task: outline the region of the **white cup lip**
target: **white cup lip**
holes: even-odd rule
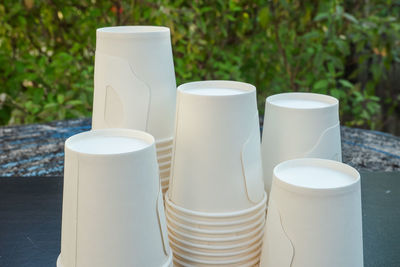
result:
[[[344,163],[332,160],[316,158],[299,158],[282,162],[275,167],[273,171],[273,184],[280,187],[292,192],[297,193],[309,195],[322,196],[334,195],[347,193],[353,191],[357,189],[360,182],[360,175],[358,171],[354,168]],[[333,169],[338,170],[352,177],[353,181],[345,185],[336,187],[316,188],[313,187],[296,185],[285,181],[279,177],[279,171],[283,169],[292,167],[294,166],[314,166]]]
[[[244,231],[248,231],[255,228],[260,224],[264,223],[266,218],[261,216],[258,218],[246,225],[242,225],[239,227],[227,229],[206,229],[198,228],[183,224],[179,222],[178,222],[172,218],[171,217],[168,212],[165,214],[168,222],[186,231],[189,231],[200,234],[219,235],[225,235],[223,234],[229,235],[244,232]]]
[[[95,31],[98,38],[119,39],[144,38],[148,38],[169,37],[170,35],[170,29],[164,26],[142,25],[129,25],[125,26],[116,26],[99,28]]]
[[[194,236],[187,233],[182,232],[174,227],[170,224],[166,223],[169,230],[169,232],[173,232],[178,234],[179,235],[189,239],[192,240],[204,242],[234,242],[239,241],[239,242],[244,239],[252,238],[252,237],[257,235],[260,231],[263,233],[266,222],[264,221],[257,227],[253,229],[255,230],[244,234],[231,237],[216,237],[212,238],[208,237]]]
[[[123,155],[128,155],[136,153],[145,150],[149,149],[153,146],[155,141],[153,136],[143,131],[129,129],[115,128],[110,128],[106,129],[97,129],[84,132],[74,135],[68,138],[65,142],[65,149],[72,151],[80,155],[95,157],[113,157]],[[145,142],[148,146],[130,151],[111,153],[93,153],[85,152],[78,150],[74,148],[73,143],[79,141],[92,138],[93,137],[120,137],[138,139]]]
[[[194,95],[197,97],[215,98],[222,97],[226,98],[229,97],[241,97],[247,94],[252,94],[256,92],[256,88],[254,85],[247,83],[238,81],[226,80],[208,80],[204,81],[197,81],[185,83],[177,87],[177,91],[180,93],[190,95]],[[207,88],[230,89],[234,89],[239,90],[244,92],[239,94],[225,95],[211,95],[195,94],[190,92],[190,90],[195,89],[202,89]]]
[[[256,219],[264,214],[265,216],[266,203],[264,207],[255,213],[248,217],[239,219],[240,220],[226,221],[211,221],[197,220],[193,218],[183,216],[183,215],[177,213],[166,203],[165,207],[167,212],[173,214],[171,215],[175,217],[190,224],[206,226],[207,227],[216,227],[231,226],[245,224]]]
[[[250,239],[243,242],[235,243],[237,244],[225,245],[214,245],[206,244],[208,245],[202,244],[194,243],[188,240],[184,240],[176,236],[174,233],[168,232],[169,237],[187,246],[193,247],[201,249],[223,250],[229,250],[236,249],[244,247],[246,247],[255,243],[259,241],[257,240],[261,240],[264,235],[264,231],[260,231],[257,235]]]
[[[228,212],[212,213],[195,211],[184,208],[177,205],[172,202],[169,198],[169,191],[166,196],[165,201],[168,202],[168,205],[181,212],[193,216],[207,217],[214,218],[226,218],[239,216],[244,215],[251,212],[261,208],[266,202],[267,198],[267,195],[264,191],[264,196],[262,200],[258,203],[250,208],[233,212]]]
[[[292,110],[320,110],[329,109],[333,107],[338,106],[339,102],[338,99],[332,96],[328,95],[314,93],[304,92],[289,92],[287,93],[283,93],[272,95],[266,98],[266,103],[277,108]],[[290,99],[311,100],[318,101],[326,103],[327,105],[320,107],[294,107],[278,105],[273,101],[285,99],[292,100]]]

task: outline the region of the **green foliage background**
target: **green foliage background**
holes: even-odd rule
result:
[[[343,124],[400,133],[400,1],[392,0],[362,1],[299,1],[279,0],[263,1],[233,0],[229,1],[215,0],[179,1],[159,0],[154,1],[56,0],[28,0],[20,1],[4,0],[0,5],[0,124],[20,124],[90,116],[93,90],[93,72],[96,28],[114,25],[165,25],[171,28],[176,77],[178,85],[185,82],[206,79],[230,79],[248,82],[257,85],[260,113],[263,113],[265,97],[272,94],[290,91],[307,91],[333,95],[340,99],[340,113]]]

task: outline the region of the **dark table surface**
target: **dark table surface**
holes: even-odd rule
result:
[[[40,267],[55,266],[56,259],[60,251],[60,243],[62,200],[62,189],[63,181],[62,177],[2,177],[0,181],[0,267]],[[400,267],[400,172],[361,172],[363,215],[364,257],[365,267]]]

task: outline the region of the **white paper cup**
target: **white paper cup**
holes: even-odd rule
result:
[[[82,133],[69,138],[65,144],[65,160],[61,252],[58,262],[65,267],[76,266],[95,267],[122,266],[164,266],[170,259],[171,252],[169,248],[162,196],[160,187],[154,142],[154,138],[149,134],[139,131],[124,129],[103,129]]]
[[[173,130],[175,111],[176,85],[169,28],[153,26],[120,26],[114,27],[99,28],[96,32],[96,42],[94,91],[92,129],[109,128],[123,128],[143,130],[153,135],[157,141],[169,139],[173,136]]]
[[[305,158],[286,161],[276,166],[274,170],[274,177],[267,217],[267,221],[261,265],[263,267],[287,266],[300,267],[359,267],[363,266],[362,220],[361,205],[360,180],[359,174],[354,168],[339,162],[330,160]]]
[[[252,207],[262,200],[264,194],[261,165],[259,126],[255,87],[245,83],[229,81],[204,81],[184,84],[178,87],[175,137],[169,197],[171,201],[180,206],[194,211],[211,212],[231,212]]]
[[[263,133],[261,150],[262,152],[264,179],[265,188],[268,194],[271,188],[273,168],[281,162],[289,159],[309,157],[330,159],[334,160],[341,161],[341,149],[339,115],[338,113],[339,103],[337,99],[326,95],[310,93],[284,93],[271,96],[266,99]]]

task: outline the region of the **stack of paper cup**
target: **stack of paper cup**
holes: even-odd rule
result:
[[[354,168],[333,160],[305,158],[286,161],[276,166],[274,170],[274,176],[268,209],[267,222],[261,261],[261,267],[291,266],[296,267],[363,267],[362,220],[360,184],[360,175]]]
[[[172,152],[173,148],[173,139],[169,139],[165,140],[156,142],[157,157],[159,169],[160,181],[163,194],[168,190],[171,165]]]
[[[95,64],[94,93],[92,125],[92,129],[111,128],[120,128],[135,129],[145,131],[153,135],[156,141],[157,155],[163,164],[160,164],[160,173],[163,178],[163,186],[165,191],[168,184],[169,170],[171,155],[171,145],[173,138],[173,131],[176,100],[176,86],[169,28],[153,26],[117,26],[97,29]]]
[[[163,201],[158,174],[154,137],[144,132],[126,129],[104,129],[90,131],[76,135],[68,139],[65,144],[65,161],[61,253],[57,261],[57,267],[73,267],[77,266],[94,267],[125,266],[172,266],[172,252],[170,248],[167,233]]]
[[[171,246],[174,252],[174,261],[177,266],[252,266],[258,262],[261,250],[261,245],[265,222],[266,196],[262,179],[259,126],[255,87],[245,83],[229,81],[205,81],[185,84],[178,87],[176,125],[171,177],[169,192],[165,195],[167,223]]]
[[[266,99],[262,144],[261,148],[262,152],[264,177],[264,182],[266,190],[269,194],[271,188],[273,168],[282,161],[298,158],[313,157],[341,161],[341,152],[340,129],[338,109],[339,103],[337,99],[333,97],[325,95],[309,93],[284,93],[271,96]]]

